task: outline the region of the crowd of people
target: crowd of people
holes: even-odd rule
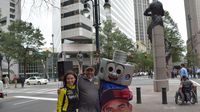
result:
[[[24,87],[25,77],[21,75],[20,76],[19,78],[17,75],[14,75],[12,80],[9,80],[11,79],[7,76],[9,75],[3,75],[2,80],[5,90],[6,89],[10,87],[10,83],[14,83],[14,87],[17,88],[18,81],[20,81],[22,89]]]
[[[190,67],[186,67],[185,64],[181,64],[180,67],[174,67],[171,73],[171,77],[173,78],[177,78],[179,75],[180,77],[184,75],[185,76],[191,78],[200,78],[200,74],[196,71],[198,70],[195,70]]]

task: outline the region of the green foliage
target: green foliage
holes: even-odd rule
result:
[[[113,21],[107,20],[109,21],[105,21],[104,20],[102,29],[100,29],[101,33],[100,31],[100,36],[99,41],[100,39],[101,56],[102,57],[110,59],[112,59],[112,57],[114,50],[121,50],[127,52],[129,54],[134,51],[134,44],[131,39],[127,38],[128,37],[124,34],[117,28],[116,27],[114,23],[111,22]]]
[[[43,39],[44,41],[44,39],[42,35],[40,30],[39,29],[35,29],[31,23],[29,23],[21,21],[14,21],[8,28],[9,32],[13,40],[15,40],[17,42],[17,46],[14,48],[17,50],[16,55],[16,57],[13,57],[21,61],[25,60],[24,59],[28,60],[27,56],[28,56],[30,51],[38,51],[40,47],[44,45]]]
[[[31,23],[29,23],[19,20],[18,20],[14,22],[9,26],[8,27],[8,32],[3,32],[1,33],[0,42],[0,52],[1,52],[5,55],[3,56],[9,57],[11,57],[7,59],[15,59],[19,61],[20,62],[24,63],[24,67],[27,62],[33,61],[33,56],[29,54],[31,50],[32,51],[37,51],[41,48],[40,47],[44,45],[43,39],[44,41],[44,39],[39,29],[35,29]]]
[[[183,52],[185,51],[185,47],[183,45],[184,42],[181,38],[181,36],[179,32],[178,27],[176,23],[174,21],[170,16],[168,11],[165,11],[165,15],[163,20],[164,22],[164,32],[165,38],[166,38],[171,42],[172,48],[171,46],[172,50],[172,62],[177,62],[181,61],[181,60],[183,56]]]
[[[141,52],[135,52],[132,56],[131,58],[133,59],[131,61],[136,64],[135,69],[137,71],[141,71],[152,70],[153,68],[153,58],[152,54],[145,53]]]

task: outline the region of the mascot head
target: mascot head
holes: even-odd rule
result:
[[[127,56],[126,52],[121,51],[117,50],[119,51],[115,51],[113,55],[113,60],[106,59],[104,58],[101,60],[98,76],[103,80],[117,84],[124,85],[130,85],[132,80],[133,68],[133,66],[129,64],[126,63]]]

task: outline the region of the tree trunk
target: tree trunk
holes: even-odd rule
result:
[[[8,77],[10,80],[10,60],[7,60],[8,66]]]
[[[24,61],[23,65],[24,63],[24,77],[27,78],[28,78],[26,74],[26,67],[27,69],[26,59],[24,59],[23,63]]]

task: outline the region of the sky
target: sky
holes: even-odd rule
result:
[[[23,21],[32,22],[35,28],[39,28],[40,29],[42,34],[45,39],[44,41],[46,42],[45,47],[51,47],[50,43],[52,43],[52,15],[51,11],[52,13],[51,7],[47,6],[44,2],[41,4],[41,0],[34,0],[36,1],[35,5],[33,6],[32,7],[33,3],[34,5],[33,0],[22,0],[22,19]]]
[[[164,10],[168,11],[170,15],[174,21],[176,23],[177,23],[179,31],[181,35],[181,36],[185,43],[184,43],[186,46],[187,36],[186,21],[185,15],[184,0],[159,0],[163,5]],[[151,1],[153,0],[149,0]]]
[[[32,22],[34,26],[35,27],[40,29],[45,39],[46,43],[45,47],[51,47],[50,43],[52,42],[52,36],[51,38],[52,32],[52,16],[51,12],[52,12],[51,8],[47,7],[44,3],[40,7],[41,0],[35,0],[40,2],[34,4],[37,4],[34,6],[30,6],[33,4],[32,0],[23,0],[26,2],[22,2],[22,20],[29,22]],[[186,45],[187,36],[186,23],[185,17],[184,0],[159,0],[163,5],[164,10],[167,10],[172,18],[177,24],[179,29],[180,35],[181,33],[182,38],[185,42]],[[151,3],[152,0],[150,0]]]

